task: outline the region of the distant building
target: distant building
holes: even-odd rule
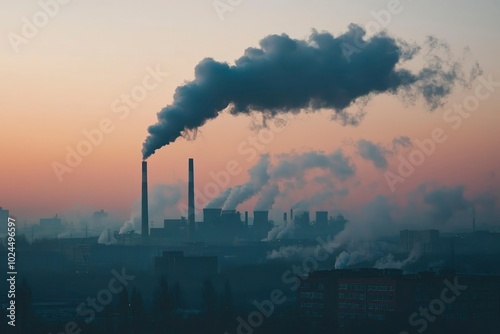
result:
[[[315,223],[317,227],[326,227],[328,224],[328,211],[316,211],[315,215],[316,215],[315,219]]]
[[[268,224],[269,220],[269,212],[267,211],[254,211],[253,213],[254,219],[253,223],[254,227],[261,225],[261,226],[265,226]]]
[[[391,315],[403,315],[411,313],[411,290],[408,282],[402,278],[402,270],[370,270],[365,272],[367,277],[358,277],[363,275],[354,275],[348,278],[346,277],[339,280],[338,287],[338,292],[337,315],[339,327],[344,327],[354,319],[363,320],[389,320]]]
[[[308,229],[310,225],[310,215],[309,211],[301,211],[303,212],[299,212],[295,213],[294,218],[294,222],[296,226],[300,229]]]
[[[216,226],[220,223],[221,219],[221,215],[222,209],[220,208],[204,208],[203,211],[203,223],[208,225],[212,227]]]
[[[242,226],[241,216],[240,212],[235,210],[222,210],[221,213],[221,217],[220,224],[221,222],[221,227],[225,228],[229,228],[240,227],[241,224]]]
[[[63,228],[62,223],[60,217],[59,219],[57,215],[55,217],[49,218],[41,218],[39,222],[39,225],[37,229],[37,234],[41,235],[42,236],[56,236],[61,233],[63,232]]]
[[[324,326],[329,327],[336,327],[336,311],[338,283],[338,277],[345,271],[341,270],[334,271],[321,271],[311,272],[308,277],[303,279],[299,288],[297,298],[299,311],[302,317],[306,318],[312,327]],[[328,326],[323,322],[329,322]]]
[[[261,240],[267,237],[269,231],[272,227],[272,224],[269,219],[269,212],[263,210],[259,211],[253,211],[253,216],[252,235],[255,240]]]
[[[102,208],[100,211],[97,211],[93,213],[93,219],[99,220],[107,218],[108,214],[109,213],[105,212]]]
[[[417,250],[423,253],[436,253],[441,251],[440,242],[440,234],[438,230],[404,230],[400,232],[400,243],[399,247],[401,252],[410,252],[416,249]]]
[[[439,315],[443,322],[451,324],[458,320],[468,322],[485,322],[498,323],[500,319],[500,276],[470,275],[458,275],[451,271],[431,272],[404,275],[400,269],[357,269],[355,270],[336,270],[312,272],[307,278],[303,278],[302,283],[298,290],[298,307],[301,316],[307,319],[312,326],[323,326],[339,328],[347,328],[352,322],[389,322],[399,319],[407,320],[410,315],[422,308],[443,308]],[[443,290],[447,293],[445,297],[453,302],[443,303]],[[456,287],[458,283],[462,287],[455,291],[449,286]]]
[[[187,224],[185,217],[181,217],[180,219],[165,219],[163,228],[150,228],[150,236],[153,240],[155,238],[160,239],[167,239],[171,241],[180,241],[182,240],[186,230]]]
[[[308,277],[303,279],[298,291],[298,305],[301,315],[309,320],[314,326],[343,327],[348,319],[358,319],[361,315],[365,317],[380,318],[380,311],[388,309],[395,310],[395,282],[393,277],[401,276],[403,271],[390,269],[379,270],[375,269],[359,269],[355,270],[336,270],[311,272]],[[384,296],[373,297],[379,286],[384,286]],[[367,312],[370,306],[371,311]]]

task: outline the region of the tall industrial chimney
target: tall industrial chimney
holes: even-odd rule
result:
[[[284,222],[287,222],[287,212],[284,212],[283,214],[283,218]]]
[[[189,158],[188,175],[188,220],[189,238],[192,239],[194,231],[195,223],[195,214],[194,191],[194,160],[191,158]]]
[[[144,240],[149,237],[148,210],[148,195],[147,172],[147,162],[142,160],[142,195],[141,218],[142,222],[141,227],[141,232]]]

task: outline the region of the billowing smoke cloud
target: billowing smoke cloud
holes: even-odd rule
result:
[[[107,245],[116,244],[117,242],[117,240],[115,239],[113,234],[111,230],[109,229],[105,229],[100,235],[98,239],[98,243],[101,244]]]
[[[385,155],[384,149],[379,145],[373,143],[367,140],[362,139],[358,143],[358,150],[362,158],[371,161],[377,168],[382,169],[387,168],[388,164]]]
[[[350,243],[346,246],[347,249],[341,252],[336,258],[335,265],[335,269],[343,269],[359,265],[366,266],[372,266],[375,268],[382,269],[389,268],[402,269],[407,265],[416,262],[421,257],[422,253],[421,249],[419,247],[415,247],[405,259],[397,260],[393,254],[395,250],[393,245],[384,242],[372,241],[359,242],[358,240]]]
[[[394,138],[391,144],[374,143],[368,140],[364,139],[359,140],[356,144],[358,152],[362,158],[373,163],[373,165],[379,169],[386,169],[388,166],[388,157],[397,153],[404,149],[412,147],[412,143],[410,138],[406,136],[401,136]]]
[[[395,206],[388,198],[379,195],[371,201],[363,206],[356,208],[353,212],[346,212],[349,222],[341,233],[336,236],[335,242],[342,244],[347,244],[353,240],[373,240],[379,237],[393,234],[398,232],[399,227],[393,218]]]
[[[444,232],[469,227],[473,216],[472,207],[476,207],[476,215],[486,222],[484,226],[498,228],[498,219],[500,212],[498,205],[498,187],[494,186],[485,192],[469,198],[465,196],[465,188],[460,185],[452,187],[423,184],[407,195],[407,205],[397,204],[389,198],[379,195],[366,204],[345,212],[349,221],[345,226],[344,230],[335,236],[329,243],[335,249],[342,251],[337,255],[335,268],[340,269],[358,265],[367,265],[379,268],[402,268],[415,262],[421,257],[422,250],[417,247],[412,250],[406,259],[399,259],[394,256],[398,250],[396,246],[381,242],[373,241],[379,238],[396,235],[401,229],[438,229]],[[310,252],[309,247],[297,247],[293,248],[281,248],[270,253],[267,257],[278,258],[299,256]],[[287,225],[279,224],[272,231],[267,239],[272,240]]]
[[[360,262],[368,260],[371,260],[371,255],[368,256],[360,251],[355,251],[351,253],[350,253],[346,251],[341,252],[336,259],[336,261],[334,267],[336,269],[344,269],[350,266],[352,266]]]
[[[334,109],[333,118],[351,124],[358,124],[364,114],[349,115],[345,110],[355,102],[383,93],[396,94],[400,93],[410,104],[421,95],[430,109],[434,109],[440,106],[444,97],[449,94],[457,81],[464,82],[460,64],[449,59],[449,55],[445,52],[444,57],[432,51],[446,49],[446,45],[432,37],[427,40],[425,47],[431,51],[426,54],[424,67],[415,73],[403,68],[402,64],[414,58],[422,51],[422,47],[409,44],[380,33],[365,41],[365,31],[360,26],[350,25],[347,32],[336,37],[326,32],[313,31],[308,40],[293,39],[285,34],[268,36],[260,41],[260,47],[246,49],[243,56],[236,60],[234,65],[216,61],[210,58],[203,59],[195,68],[195,79],[177,88],[174,95],[173,103],[167,106],[157,114],[158,122],[148,128],[149,135],[145,140],[142,151],[145,160],[158,149],[175,141],[178,137],[194,132],[209,120],[217,117],[221,111],[229,107],[231,114],[249,114],[255,111],[262,113],[266,119],[282,113],[296,113],[303,109],[315,111],[322,109]],[[364,42],[365,46],[347,58],[342,47],[356,40]]]
[[[351,212],[345,212],[350,221],[345,228],[334,240],[339,243],[346,244],[353,240],[373,240],[380,237],[397,234],[400,229],[430,229],[451,230],[469,225],[472,216],[463,215],[470,206],[471,200],[464,197],[464,186],[448,187],[440,187],[435,185],[423,184],[408,194],[407,204],[397,203],[395,199],[379,195],[371,201]]]
[[[129,232],[136,231],[140,231],[141,227],[141,224],[140,211],[136,209],[131,215],[129,219],[128,220],[124,222],[123,226],[119,229],[119,234],[123,234]]]
[[[314,256],[315,247],[307,247],[289,246],[285,246],[278,249],[273,250],[267,254],[267,259],[302,259],[309,256]]]
[[[393,254],[391,253],[376,261],[374,268],[381,269],[391,268],[400,269],[407,265],[415,262],[421,257],[422,253],[421,249],[419,247],[415,247],[410,253],[406,259],[402,260],[396,260]]]
[[[228,188],[220,194],[215,198],[210,201],[206,206],[206,208],[222,208],[224,204],[227,200],[232,191],[232,188]]]
[[[236,209],[237,205],[249,199],[259,192],[262,188],[269,180],[269,176],[268,171],[270,163],[268,154],[263,154],[260,158],[256,165],[251,168],[248,172],[250,176],[250,178],[248,182],[244,184],[234,187],[227,199],[224,205],[224,210],[231,210]]]
[[[359,241],[353,240],[346,244],[346,250],[342,251],[336,258],[335,265],[334,264],[335,269],[344,269],[355,265],[360,263],[367,262],[371,262],[375,259],[383,257],[387,253],[388,245],[384,243],[380,243],[372,241]]]
[[[458,186],[450,189],[446,187],[434,190],[426,194],[424,198],[425,203],[430,206],[430,216],[435,222],[444,223],[450,220],[450,219],[456,212],[466,210],[470,207],[470,202],[464,198],[464,186]]]
[[[277,166],[271,171],[271,178],[275,180],[282,179],[289,179],[302,180],[305,171],[316,168],[329,170],[332,174],[334,176],[340,180],[346,180],[355,174],[356,170],[349,157],[345,155],[343,151],[340,149],[328,154],[318,151],[312,151],[299,154],[287,154],[279,156],[280,160]]]
[[[481,193],[474,198],[475,211],[474,214],[476,217],[476,223],[483,228],[490,228],[496,225],[500,222],[500,211],[498,194],[500,194],[500,188],[494,184],[494,173],[493,178],[489,188],[485,191]]]
[[[279,193],[279,187],[276,183],[264,189],[261,196],[256,204],[255,209],[256,210],[269,210],[273,207],[275,200]]]
[[[210,207],[216,207],[222,203],[224,209],[236,209],[237,206],[252,197],[261,194],[256,206],[256,210],[270,210],[273,206],[277,196],[281,194],[280,188],[278,183],[284,180],[292,180],[301,188],[304,184],[304,177],[307,171],[314,169],[319,169],[326,172],[331,176],[339,180],[344,181],[355,175],[356,169],[349,157],[344,154],[342,150],[337,150],[330,153],[326,153],[318,151],[312,151],[299,154],[295,153],[291,154],[283,154],[278,156],[279,162],[275,165],[271,165],[269,155],[262,155],[258,163],[249,170],[250,177],[248,182],[234,187],[222,193],[210,203]],[[346,188],[337,190],[333,188],[333,183],[328,183],[330,189],[323,193],[319,193],[309,200],[316,202],[330,197],[334,195],[341,195],[346,193]]]
[[[317,254],[320,254],[325,251],[325,245],[321,244],[314,246],[300,247],[302,246],[282,246],[267,253],[267,259],[303,259],[307,257],[316,257]],[[341,245],[333,242],[328,245],[328,252],[335,253]]]
[[[285,222],[275,222],[275,224],[266,237],[263,241],[270,241],[276,239],[280,240],[278,239],[286,238],[292,236],[295,230],[295,224],[293,220],[289,220]]]
[[[337,196],[343,197],[348,195],[349,191],[347,187],[344,187],[339,189],[329,188],[323,191],[315,193],[311,197],[301,200],[293,205],[291,209],[296,209],[304,211],[308,211],[311,207],[316,206],[320,206],[327,201],[328,201]]]
[[[162,219],[165,215],[167,210],[171,208],[175,207],[182,197],[182,193],[181,189],[179,185],[161,184],[154,186],[150,195],[151,200],[151,204],[149,206],[149,213],[152,218]]]

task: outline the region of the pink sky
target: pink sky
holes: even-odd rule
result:
[[[364,23],[370,21],[370,11],[384,8],[383,0],[371,5],[363,0],[356,7],[343,0],[334,5],[321,2],[304,12],[303,3],[282,8],[277,5],[243,3],[221,21],[208,1],[202,5],[152,2],[143,7],[128,1],[116,6],[89,1],[70,3],[18,53],[13,52],[6,38],[1,41],[0,89],[3,93],[0,102],[2,126],[0,189],[0,205],[20,219],[35,223],[39,218],[72,211],[91,212],[103,209],[121,217],[128,217],[140,193],[140,168],[142,144],[147,134],[147,127],[156,122],[156,113],[171,101],[176,87],[193,78],[193,68],[204,56],[230,62],[241,55],[246,47],[257,45],[259,39],[269,34],[286,32],[295,38],[305,38],[313,27],[336,34],[345,30],[350,22]],[[351,158],[358,170],[355,180],[348,181],[350,194],[332,205],[336,208],[362,205],[381,193],[399,201],[408,193],[423,183],[434,183],[444,186],[466,185],[466,195],[473,197],[489,187],[499,189],[500,158],[498,151],[500,140],[498,134],[500,95],[496,90],[456,131],[443,121],[443,114],[455,103],[461,103],[479,84],[475,81],[471,90],[456,90],[444,107],[429,114],[422,103],[408,108],[394,97],[382,96],[372,99],[366,107],[367,117],[358,127],[346,127],[329,120],[329,111],[315,114],[302,114],[291,121],[262,151],[271,155],[312,150],[330,152],[342,148]],[[225,114],[202,127],[195,141],[181,139],[159,151],[148,160],[150,189],[156,184],[185,182],[187,178],[187,158],[195,158],[197,187],[201,187],[211,180],[208,173],[223,170],[229,160],[236,160],[244,171],[230,179],[233,186],[247,180],[246,170],[255,163],[238,153],[238,145],[256,133],[250,128],[251,118]],[[431,15],[442,18],[442,22],[429,24],[416,28],[416,22],[427,21],[427,10],[414,3],[410,7],[392,21],[388,29],[390,34],[421,41],[431,32],[447,40],[458,55],[465,46],[470,46],[471,58],[479,61],[486,75],[500,82],[500,69],[493,55],[498,54],[498,42],[487,34],[499,26],[493,18],[477,13],[465,27],[459,16],[450,18],[448,9],[438,4]],[[397,136],[406,135],[414,141],[429,138],[433,129],[441,127],[448,138],[404,184],[398,184],[396,192],[392,193],[386,183],[383,172],[361,158],[354,147],[346,143],[364,139],[387,145]],[[109,119],[113,128],[82,162],[59,180],[53,169],[53,162],[65,163],[66,147],[76,148],[85,138],[81,131],[97,128],[103,119]],[[149,69],[157,66],[168,73],[123,120],[111,108],[113,101],[142,83]],[[9,4],[0,5],[2,32],[19,32],[23,18],[39,10],[36,4]],[[397,155],[389,157],[389,171],[397,169],[398,163]],[[253,210],[252,204],[241,205],[241,210]],[[332,20],[334,13],[342,10],[343,15]],[[493,172],[497,173],[495,178],[487,177]]]

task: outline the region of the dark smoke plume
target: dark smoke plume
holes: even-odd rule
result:
[[[387,168],[388,164],[386,157],[385,158],[386,153],[383,147],[368,140],[362,139],[358,143],[358,150],[362,158],[371,161],[377,168],[382,169]]]
[[[206,58],[195,67],[195,79],[177,88],[175,92],[173,102],[158,113],[158,122],[148,128],[149,135],[143,145],[143,159],[147,158],[160,148],[173,142],[180,136],[194,133],[209,120],[217,117],[227,106],[233,115],[259,112],[269,118],[281,113],[297,113],[302,109],[313,111],[325,108],[334,110],[333,118],[351,124],[358,124],[364,113],[350,115],[344,110],[357,101],[366,100],[375,95],[385,93],[401,95],[412,104],[418,97],[422,97],[431,110],[440,107],[443,99],[450,93],[456,82],[465,83],[460,63],[438,55],[432,57],[433,51],[442,51],[446,45],[433,38],[427,40],[425,47],[431,51],[425,55],[425,65],[417,73],[401,68],[402,64],[414,58],[423,48],[380,33],[366,40],[364,30],[356,25],[350,25],[348,31],[336,37],[326,32],[313,31],[308,40],[293,39],[285,34],[268,36],[260,41],[260,47],[246,49],[243,56],[236,60],[234,65]],[[347,57],[345,53],[345,45],[353,45],[354,41],[362,41],[363,47]]]

